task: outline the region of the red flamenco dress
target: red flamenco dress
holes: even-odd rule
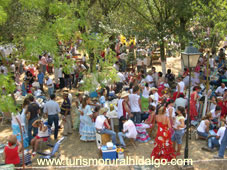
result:
[[[198,115],[198,113],[196,107],[198,96],[196,91],[191,94],[190,105],[190,116],[191,120],[195,120],[195,117],[199,116]],[[197,95],[197,97],[195,100],[195,95]]]
[[[171,138],[171,134],[170,132],[167,124],[163,124],[162,122],[158,122],[158,131],[156,136],[154,146],[155,144],[155,146],[151,154],[151,158],[154,157],[154,159],[166,159],[168,162],[177,157],[176,156],[174,153],[175,152],[173,148]]]

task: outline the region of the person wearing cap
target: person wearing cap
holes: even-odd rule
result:
[[[122,131],[123,127],[123,123],[120,121],[120,117],[123,116],[126,118],[130,117],[131,115],[131,113],[130,108],[128,103],[129,101],[129,97],[128,99],[129,93],[125,91],[123,92],[122,92],[121,96],[119,97],[121,97],[118,101],[117,107],[118,105],[118,110],[119,126],[119,131]]]
[[[155,96],[154,95],[150,95],[149,98],[149,105],[151,105],[155,107],[157,107],[155,100]]]
[[[72,104],[72,99],[73,101],[72,94],[68,92],[70,91],[65,87],[64,89],[63,87],[63,93],[67,93],[69,101],[70,101],[70,104]],[[72,118],[70,118],[72,127],[73,127],[72,115],[70,113],[70,117]]]
[[[97,116],[95,123],[95,126],[97,133],[103,134],[107,134],[111,135],[113,144],[117,145],[116,144],[116,133],[112,130],[109,129],[111,128],[107,118],[106,115],[108,110],[105,106],[104,108],[101,108],[99,112],[99,114],[101,115]]]
[[[68,97],[68,93],[64,92],[63,95],[64,100],[61,107],[61,113],[63,116],[63,124],[64,128],[63,135],[66,136],[69,134],[72,134],[71,116],[71,105],[70,101]]]
[[[54,84],[52,79],[48,76],[45,77],[46,81],[46,84],[48,88],[48,93],[50,97],[53,93],[54,95]]]

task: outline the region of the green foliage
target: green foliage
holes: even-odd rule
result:
[[[0,91],[0,110],[3,112],[14,112],[16,111],[16,107],[13,99],[11,95],[15,90],[15,84],[11,77],[11,75],[6,76],[2,74],[0,74],[0,88],[1,86]]]
[[[227,9],[227,1],[221,0],[211,0],[207,1],[201,0],[195,0],[197,1],[193,1],[193,4],[194,16],[190,23],[192,28],[193,37],[196,43],[204,48],[210,48],[215,49],[216,46],[218,46],[219,41],[223,39],[227,32],[227,17],[226,13]]]

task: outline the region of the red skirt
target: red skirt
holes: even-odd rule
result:
[[[42,141],[47,141],[48,139],[48,137],[42,137],[36,136],[36,139],[38,139],[42,138],[44,140]]]

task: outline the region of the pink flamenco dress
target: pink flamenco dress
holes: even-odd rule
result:
[[[151,154],[151,158],[154,157],[154,161],[156,159],[166,159],[168,162],[176,158],[175,152],[173,146],[172,147],[171,134],[167,124],[163,124],[162,122],[158,122],[158,131],[155,140],[154,146],[155,146]]]
[[[198,115],[198,113],[196,107],[198,97],[197,92],[193,92],[191,95],[190,104],[190,116],[191,120],[195,120],[195,117],[199,116]],[[197,95],[197,97],[195,100],[195,95]]]

